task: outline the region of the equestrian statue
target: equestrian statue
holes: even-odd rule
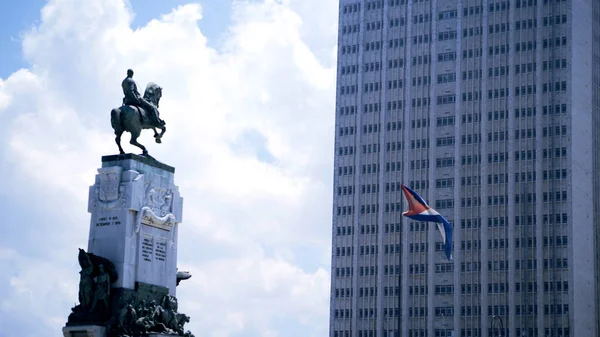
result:
[[[166,130],[165,122],[160,119],[158,109],[160,99],[162,95],[162,88],[153,82],[148,83],[143,98],[139,93],[135,82],[133,78],[134,73],[132,69],[127,69],[127,76],[122,82],[122,87],[124,95],[122,106],[111,111],[111,124],[116,135],[115,140],[119,148],[120,154],[125,154],[120,144],[122,134],[126,131],[131,134],[130,144],[134,145],[142,149],[144,155],[149,157],[147,149],[136,140],[143,129],[153,129],[156,143],[161,143],[161,139]],[[161,130],[160,135],[156,130],[157,128]]]

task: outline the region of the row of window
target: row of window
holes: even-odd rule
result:
[[[462,198],[461,201],[461,207],[474,207],[481,206],[481,198],[479,197],[470,197],[466,198]]]
[[[427,274],[427,268],[428,264],[409,264],[409,274]]]
[[[476,26],[478,27],[472,27],[463,29],[463,38],[470,37],[483,35],[484,31],[482,27],[480,26]],[[493,32],[493,24],[492,26],[492,34]]]
[[[354,254],[354,247],[350,246],[346,247],[336,247],[336,256],[353,256]]]
[[[544,282],[544,292],[569,292],[568,281],[555,281],[553,282]],[[492,294],[505,293],[509,291],[509,283],[488,283],[488,293]],[[537,282],[532,282],[524,283],[515,282],[515,292],[537,292]],[[435,285],[435,295],[449,295],[454,294],[455,290],[454,285]],[[428,295],[428,286],[409,286],[408,295]],[[336,288],[333,295],[337,298],[353,297],[353,288]],[[359,288],[359,297],[372,297],[377,296],[377,287],[367,287],[363,288]],[[384,296],[400,295],[400,287],[384,287]],[[471,285],[462,284],[461,289],[462,294],[474,292]],[[548,308],[548,312],[552,313],[557,310]],[[474,285],[478,288],[480,285]],[[449,314],[444,316],[450,316]]]
[[[464,240],[466,241],[461,241],[460,249],[463,250],[480,250],[481,248],[481,241],[479,240]]]
[[[568,222],[568,217],[567,213],[558,213],[554,214],[542,214],[542,224],[546,225],[547,224],[558,224],[562,223],[565,224]],[[537,223],[536,215],[530,215],[526,216],[515,216],[515,226],[526,225],[532,225]]]
[[[360,234],[377,234],[379,231],[379,226],[377,225],[362,225],[360,229],[361,229]]]
[[[363,111],[364,113],[379,112],[381,111],[381,103],[367,103],[369,104],[364,104],[364,108]],[[390,102],[388,102],[388,107],[390,106]],[[388,109],[389,111],[389,108]]]
[[[352,310],[350,309],[335,309],[334,312],[334,318],[348,319],[352,318]]]
[[[567,109],[566,104],[557,104],[555,105],[543,106],[543,115],[549,115],[561,113],[566,113]],[[536,94],[536,85],[529,85],[515,88],[515,96]],[[550,83],[544,84],[544,92],[561,91],[566,90],[566,81],[555,82],[554,86]],[[515,117],[528,117],[535,116],[535,107],[529,107],[527,108],[515,108]],[[501,98],[508,97],[508,88],[498,89],[488,90],[488,98]],[[496,120],[508,118],[507,110],[500,111],[488,112],[488,120]],[[430,106],[430,100],[427,96],[423,98],[412,98],[412,107]],[[454,103],[456,99],[455,95],[443,95],[438,97],[438,105]],[[389,111],[404,108],[403,99],[396,101],[391,101],[387,102],[387,110]],[[377,112],[381,110],[381,103],[364,104],[364,113]],[[345,106],[339,108],[339,115],[353,115],[357,111],[356,106]],[[353,94],[357,87],[355,84],[351,86],[340,86],[340,95]],[[482,98],[479,91],[474,93],[463,93],[463,101],[469,101]],[[462,119],[463,123],[477,121],[479,119],[471,120],[471,118],[479,114],[464,114]]]
[[[567,44],[567,39],[565,35],[564,37],[548,38],[542,40],[542,49],[564,46]],[[538,43],[535,39],[530,41],[515,42],[515,52],[536,51]],[[507,44],[488,46],[488,55],[493,56],[510,54],[510,46]],[[364,43],[364,48],[365,52],[372,51],[380,51],[385,45],[379,40]],[[463,50],[463,59],[483,56],[481,48]],[[388,49],[394,49],[405,46],[404,38],[397,38],[388,40]],[[358,53],[358,44],[351,45],[341,45],[341,55]],[[423,35],[413,36],[413,44],[427,44],[431,41],[429,33]],[[438,41],[444,41],[450,40],[456,38],[456,31],[448,31],[446,32],[438,33]],[[447,56],[438,54],[438,61],[443,62],[453,60],[452,55]],[[413,65],[422,64],[413,59]],[[422,63],[423,64],[429,64],[425,58]],[[441,54],[446,54],[450,52],[445,52]]]
[[[543,270],[554,269],[564,269],[568,268],[568,258],[557,258],[553,259],[543,259]],[[537,270],[537,260],[532,259],[526,260],[515,260],[515,270]],[[499,261],[488,261],[487,271],[507,271],[509,266],[507,260],[501,260]],[[426,274],[428,271],[428,264],[409,264],[408,272],[410,275],[417,274]],[[481,271],[481,262],[461,262],[461,272],[470,272]],[[450,263],[441,263],[435,265],[435,273],[449,273],[454,272],[454,264]],[[372,276],[377,275],[378,266],[361,266],[359,269],[359,276]],[[399,275],[401,272],[401,265],[384,265],[384,275]],[[336,276],[352,276],[343,274],[346,268],[336,268]]]
[[[567,157],[567,147],[551,149],[542,149],[542,159]],[[536,160],[536,150],[523,150],[514,152],[514,161],[529,160]],[[509,161],[508,152],[488,153],[488,163],[499,163]],[[543,128],[543,136],[566,135],[566,126],[557,126],[554,128]],[[448,157],[446,158],[436,158],[436,167],[440,168],[445,167],[451,167],[455,165],[455,161],[454,157]],[[515,131],[515,139],[535,138],[535,129]],[[480,164],[479,156],[461,156],[461,165]],[[463,135],[461,138],[462,144],[478,143],[480,138],[478,134],[472,135]],[[411,161],[411,169],[428,168],[429,166],[428,160],[420,160],[415,161]],[[362,173],[375,173],[379,172],[379,164],[370,164],[372,165],[363,165]],[[387,142],[385,151],[390,152],[402,149],[401,142]],[[438,139],[437,146],[448,146],[452,145],[453,137],[443,137]],[[428,142],[422,142],[418,140],[411,142],[411,148],[423,148],[428,147]],[[351,147],[339,147],[338,155],[353,154]],[[369,145],[363,145],[363,153],[379,152],[373,147],[369,148]],[[488,141],[497,140],[504,140],[501,133],[497,139],[490,133],[488,136]],[[499,181],[495,179],[493,184],[508,182],[508,179]],[[491,176],[488,176],[488,184],[492,184]],[[398,171],[402,168],[400,163],[398,163]],[[436,182],[436,187],[451,187],[449,186],[439,186]],[[515,181],[521,181],[517,177]],[[341,170],[338,174],[342,175]],[[394,163],[386,163],[389,165]],[[389,167],[386,171],[390,171]],[[339,191],[337,195],[341,195]],[[450,143],[449,145],[443,145]]]
[[[354,173],[354,166],[339,166],[338,169],[338,176],[353,175]]]
[[[389,254],[400,253],[402,252],[402,248],[400,244],[391,244],[387,245],[384,245],[384,254]]]
[[[567,169],[557,169],[555,170],[542,170],[542,180],[559,180],[567,178]],[[516,172],[514,182],[536,181],[536,171]],[[508,183],[508,174],[492,174],[488,175],[488,184],[503,184]],[[470,176],[468,177],[461,177],[461,186],[481,185],[481,176]],[[444,178],[436,180],[436,188],[454,187],[454,178]],[[411,161],[411,169],[429,168],[429,160],[418,160],[416,161]],[[428,181],[411,181],[409,186],[414,189],[425,189],[429,187]],[[386,165],[386,172],[404,169],[401,162],[388,162]],[[379,164],[363,165],[363,174],[379,172]],[[562,191],[560,197],[556,194],[553,196],[549,194],[543,195],[543,201],[565,200],[566,197]],[[446,158],[439,158],[436,161],[436,167],[446,167],[444,165],[453,165],[452,159]],[[471,161],[472,158],[478,158],[478,156],[463,156],[460,164],[465,165],[476,164],[478,161]],[[344,187],[342,186],[338,188],[338,195],[349,195],[354,193],[351,187]],[[400,191],[399,183],[391,184],[387,183],[385,192],[391,192]],[[561,148],[557,148],[554,153],[555,157],[566,156],[566,147]],[[380,190],[373,188],[369,185],[364,185],[364,193],[376,193]],[[345,175],[349,166],[339,168],[339,175]],[[527,151],[527,159],[535,159],[535,151],[530,155],[532,151]],[[521,150],[521,155],[516,154],[516,160],[525,158],[525,154]],[[548,153],[552,158],[552,151],[549,152],[544,149],[544,158],[548,158]]]
[[[340,268],[336,268],[335,271],[335,276],[338,277],[349,277],[353,276],[353,268],[351,267],[342,267]]]
[[[361,3],[359,2],[355,2],[357,3],[348,4],[343,6],[342,9],[342,13],[344,14],[357,13],[361,11]]]
[[[546,105],[542,107],[542,115],[549,115],[563,113],[567,112],[567,104],[557,104],[555,105]],[[531,117],[536,115],[536,107],[523,107],[515,109],[515,118],[524,117]],[[508,118],[508,111],[504,110],[498,111],[488,111],[488,121],[496,120],[500,120]],[[508,97],[508,89],[502,89],[495,89],[488,92],[490,98]],[[477,114],[463,114],[462,121],[464,123],[479,122],[481,113]],[[536,90],[535,85],[530,86],[524,86],[519,88],[515,88],[515,92],[522,94],[533,94]],[[339,115],[352,115],[357,111],[355,106],[345,106],[339,108]],[[388,111],[403,108],[403,100],[393,101],[387,103],[387,107]],[[364,104],[364,112],[376,112],[380,110],[380,103]],[[546,89],[551,91],[558,90],[566,90],[566,82],[555,82],[553,90],[550,83]],[[416,100],[413,98],[412,103],[412,107],[429,105],[429,99],[425,98]],[[444,124],[439,121],[437,126],[453,125],[455,124]],[[463,93],[463,100],[467,99],[471,100],[473,96],[470,98]],[[345,91],[346,86],[340,88],[340,92]],[[389,127],[394,125],[388,123],[388,131],[390,131]],[[454,95],[450,100],[455,100]],[[440,104],[446,104],[444,101]],[[442,118],[450,118],[448,117],[439,117]],[[398,125],[398,130],[401,128]],[[411,123],[414,125],[414,121]]]
[[[383,314],[384,318],[387,317],[399,317],[400,313],[400,312],[399,308],[383,308]],[[366,336],[366,335],[367,334],[363,335]]]
[[[350,226],[339,226],[336,228],[336,232],[337,236],[350,235],[354,235],[354,227]]]
[[[564,223],[568,222],[567,213],[559,213],[551,215],[543,214],[543,224]],[[488,196],[488,205],[503,205],[508,203],[508,197],[505,195]],[[435,200],[435,209],[445,209],[454,208],[454,199]],[[402,212],[402,206],[400,202],[397,203],[384,203],[384,213]],[[360,214],[375,214],[379,212],[379,204],[373,204],[369,205],[361,205]],[[536,198],[534,194],[528,194],[525,196],[515,195],[515,204],[524,203],[534,203]],[[481,205],[481,199],[477,198],[461,198],[461,207],[469,207]],[[515,217],[515,225],[533,225],[534,222],[530,216]],[[353,215],[353,206],[337,206],[337,216],[346,215]],[[561,199],[563,194],[561,192]]]
[[[435,285],[435,294],[438,295],[454,294],[454,285]]]
[[[366,5],[366,9],[367,11],[372,10],[379,9],[383,8],[383,1],[381,0],[377,0],[375,1],[367,1],[365,5]]]
[[[479,306],[461,306],[461,317],[477,316],[481,315],[481,307]],[[454,316],[454,307],[435,307],[435,316],[440,316],[444,317],[449,316]]]
[[[565,113],[567,112],[567,104],[557,104],[555,105],[547,105],[542,107],[542,115],[551,115]],[[536,116],[536,106],[532,107],[528,107],[514,108],[515,118],[531,117]],[[508,110],[500,110],[498,111],[488,111],[488,121],[497,120],[502,120],[508,118]],[[444,117],[438,117],[436,126],[441,126],[454,125],[455,121],[455,116],[446,116]],[[462,123],[466,123],[477,122],[481,120],[480,115],[482,113],[477,113],[473,114],[462,114]],[[356,110],[356,106],[347,106],[339,108],[340,115],[350,115],[354,114]],[[393,131],[401,129],[401,122],[388,122],[387,127],[387,131]],[[402,101],[394,101],[392,102],[387,102],[388,110],[394,110],[398,108],[402,108]],[[420,120],[416,120],[417,127],[425,126]],[[368,112],[369,108],[366,104],[365,107],[365,112]],[[412,121],[413,129],[416,121]],[[372,111],[375,108],[371,107]],[[379,107],[375,107],[377,110]]]
[[[470,218],[468,219],[461,219],[461,228],[465,229],[474,228],[480,228],[481,226],[481,219],[479,218]],[[488,223],[491,219],[493,218],[488,218]],[[492,219],[496,219],[498,218],[494,218]]]
[[[358,290],[358,297],[376,297],[377,295],[377,287],[360,287]]]
[[[336,298],[352,297],[353,295],[353,288],[336,288],[334,292],[335,299]]]
[[[444,158],[436,158],[436,167],[438,168],[449,167],[453,167],[455,163],[455,158],[453,157],[446,157]]]
[[[382,21],[378,21],[374,22],[369,22],[365,23],[366,32],[367,31],[376,30],[380,30],[382,27],[383,26]]]
[[[510,8],[510,1],[501,1],[503,2],[492,3],[488,5],[488,11],[491,12],[504,11]],[[342,14],[346,14],[359,13],[361,10],[361,2],[344,5],[341,9]],[[463,8],[463,16],[478,15],[483,13],[483,6],[480,5]],[[438,13],[438,20],[457,18],[457,9],[447,10]],[[515,6],[517,9],[529,7],[533,6],[537,6],[537,0],[515,0]],[[383,0],[377,0],[375,1],[368,1],[365,3],[366,11],[381,9],[383,8]],[[407,4],[407,0],[388,0],[388,7],[394,7]],[[553,0],[544,0],[544,5],[551,4]],[[413,0],[413,3],[422,2],[425,0]],[[554,0],[557,2],[565,2],[568,0]],[[418,22],[428,22],[423,19],[419,19]]]
[[[360,31],[360,24],[355,24],[351,25],[341,25],[339,32],[343,35],[355,33],[361,32]]]
[[[428,314],[428,308],[426,307],[409,307],[408,311],[409,313],[409,317],[426,317]]]
[[[439,209],[443,209],[454,208],[454,199],[443,199],[441,200],[436,200],[435,205],[436,207],[434,208]]]
[[[409,251],[410,253],[415,252],[427,252],[429,247],[428,243],[413,243],[409,244]]]
[[[362,255],[374,255],[378,254],[378,250],[379,246],[375,245],[371,245],[369,246],[359,246],[359,254]]]

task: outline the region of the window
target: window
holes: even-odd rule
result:
[[[454,264],[452,263],[437,263],[439,264],[435,264],[435,272],[438,273],[442,273],[453,272],[454,270]]]
[[[405,25],[405,18],[403,17],[399,17],[401,18],[391,18],[389,21],[389,27],[391,28],[403,26]]]
[[[455,162],[455,158],[453,157],[448,157],[444,158],[436,158],[436,167],[440,168],[443,167],[450,167],[454,166]]]
[[[455,137],[451,136],[449,137],[441,137],[436,139],[436,146],[438,147],[451,146],[455,144]]]
[[[437,76],[437,83],[448,83],[455,82],[456,78],[456,74],[454,73],[448,73],[446,74],[442,74]]]
[[[438,41],[444,41],[454,39],[456,39],[457,35],[457,32],[455,31],[444,31],[446,32],[442,32],[438,33]]]
[[[452,199],[444,199],[440,200],[436,200],[435,205],[436,205],[436,209],[443,209],[450,208],[454,208],[454,200]]]
[[[439,12],[438,16],[438,20],[443,20],[455,18],[457,17],[457,11],[455,8],[454,10],[450,10]]]
[[[448,94],[450,95],[443,95],[437,96],[437,105],[439,105],[455,103],[456,99],[456,96],[452,94]]]
[[[455,117],[453,116],[448,116],[444,117],[438,117],[436,121],[436,126],[446,126],[455,125]]]
[[[452,61],[456,60],[456,52],[452,51],[454,52],[449,52],[439,53],[438,56],[438,62],[441,62]]]

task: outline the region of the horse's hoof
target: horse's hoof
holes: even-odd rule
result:
[[[158,143],[162,143],[161,139],[159,138],[155,138],[155,142]]]

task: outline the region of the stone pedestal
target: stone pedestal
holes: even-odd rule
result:
[[[79,305],[74,307],[63,330],[64,337],[92,337],[121,336],[139,328],[161,331],[166,328],[177,332],[190,317],[177,312],[178,308],[176,295],[178,226],[182,219],[182,199],[174,182],[174,168],[149,158],[131,154],[102,157],[102,167],[98,169],[94,185],[89,188],[89,201],[88,208],[91,218],[87,252],[80,249],[78,260],[81,267],[79,290]],[[150,336],[172,336],[154,333]],[[181,279],[190,277],[182,272]]]
[[[134,289],[148,285],[168,289],[168,295],[176,296],[177,250],[177,238],[178,224],[182,219],[182,199],[179,194],[178,187],[174,185],[174,168],[151,159],[131,154],[102,157],[102,168],[98,169],[94,185],[90,187],[88,210],[91,214],[91,220],[88,247],[88,252],[108,259],[114,263],[119,279],[113,284],[114,288]]]
[[[82,325],[80,326],[69,326],[63,327],[63,333],[64,337],[106,337],[106,329],[104,326],[90,325]]]

